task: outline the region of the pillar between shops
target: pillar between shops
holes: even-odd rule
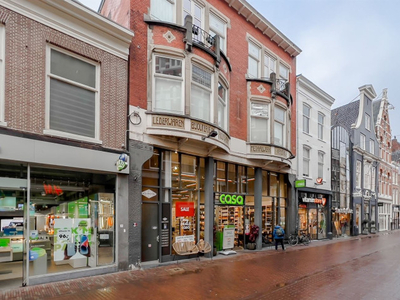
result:
[[[255,167],[255,173],[254,194],[254,224],[258,226],[259,226],[259,234],[256,241],[256,249],[261,251],[262,247],[262,169],[257,167],[256,169]]]
[[[205,241],[209,243],[213,249],[214,245],[214,189],[213,181],[214,173],[214,158],[208,156],[205,160],[205,185],[204,189],[205,203],[205,221],[206,219],[205,226],[204,237]],[[205,255],[210,257],[214,254],[212,252]]]

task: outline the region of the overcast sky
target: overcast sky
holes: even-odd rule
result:
[[[393,138],[396,134],[400,140],[400,17],[400,1],[396,0],[246,0],[288,38],[303,51],[297,58],[297,74],[302,74],[335,99],[334,108],[348,103],[356,99],[359,94],[359,87],[366,84],[372,84],[379,98],[383,89],[387,87],[389,102],[396,108],[390,111],[390,121]],[[81,0],[82,3],[93,9],[97,10],[101,0]]]

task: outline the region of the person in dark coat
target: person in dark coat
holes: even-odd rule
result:
[[[273,232],[273,236],[275,241],[275,249],[278,250],[278,243],[280,243],[282,247],[282,250],[285,250],[283,241],[284,239],[285,232],[283,228],[281,226],[277,225],[276,225]]]

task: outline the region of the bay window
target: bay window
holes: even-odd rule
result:
[[[251,126],[250,141],[260,143],[269,143],[269,104],[252,102],[251,105]]]
[[[225,130],[227,130],[227,91],[225,87],[219,82],[218,83],[218,103],[217,108],[218,106],[217,113],[217,125]]]
[[[99,78],[99,65],[86,59],[72,54],[65,51],[48,47],[48,59],[47,86],[49,98],[46,109],[46,128],[45,133],[59,135],[78,139],[93,140],[99,138]]]
[[[183,114],[183,71],[182,60],[159,56],[155,56],[155,67],[154,74],[155,78],[154,89],[154,105],[153,110],[160,112],[168,112],[172,113]]]
[[[152,18],[163,21],[172,23],[175,22],[175,0],[151,0],[150,7],[150,13]]]
[[[190,106],[191,116],[210,122],[211,122],[212,106],[212,76],[211,72],[206,71],[199,67],[193,64],[192,69],[192,76],[191,97]]]
[[[286,115],[285,117],[286,112],[285,110],[279,107],[275,106],[274,113],[275,122],[274,123],[274,144],[279,146],[283,146],[285,145],[284,141],[285,137],[285,131]]]
[[[261,51],[259,47],[253,43],[249,41],[248,53],[249,51],[248,64],[248,76],[251,78],[260,78],[260,51]]]

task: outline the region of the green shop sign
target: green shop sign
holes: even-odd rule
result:
[[[230,194],[221,194],[220,196],[219,194],[219,199],[218,199],[221,204],[233,205],[237,205],[240,206],[244,205],[244,196],[240,195]]]
[[[306,180],[304,179],[300,180],[296,180],[295,183],[295,188],[299,188],[306,187]]]

